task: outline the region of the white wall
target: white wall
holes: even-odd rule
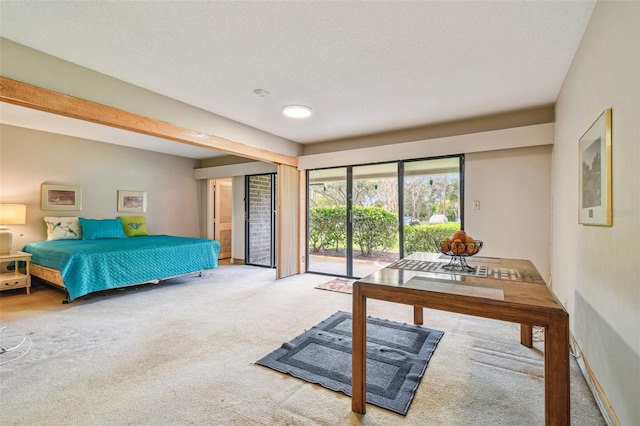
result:
[[[299,169],[310,169],[331,167],[399,160],[414,158],[423,158],[464,153],[481,152],[553,144],[554,134],[554,123],[549,123],[540,124],[444,137],[363,148],[299,156]]]
[[[258,162],[248,162],[246,163],[200,168],[194,170],[194,179],[217,179],[229,177],[250,175],[253,174],[260,174],[275,173],[277,169],[275,164]]]
[[[42,217],[47,216],[79,216],[91,218],[111,218],[122,215],[139,215],[117,212],[117,190],[138,190],[147,192],[148,206],[146,216],[149,233],[178,235],[200,237],[196,179],[193,178],[194,160],[65,136],[10,126],[0,125],[0,202],[27,204],[27,225],[11,225],[14,236],[14,248],[20,248],[26,243],[46,239],[46,230]],[[40,190],[42,183],[77,185],[82,187],[82,211],[41,211]]]
[[[548,282],[550,271],[551,180],[551,159],[552,145],[467,154],[465,158],[465,230],[477,239],[485,241],[481,255],[509,258],[519,258],[531,260],[543,277]],[[473,210],[473,200],[480,200],[480,210]]]
[[[556,141],[553,156],[553,183],[552,264],[553,290],[569,310],[572,333],[622,425],[640,425],[640,303],[640,252],[637,247],[640,240],[640,77],[640,2],[615,2],[599,1],[561,89],[556,106]],[[584,226],[578,224],[578,140],[605,108],[612,108],[613,220],[613,227]]]

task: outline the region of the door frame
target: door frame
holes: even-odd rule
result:
[[[217,229],[219,233],[218,221],[219,215],[215,212],[220,209],[220,199],[217,186],[217,181],[230,181],[232,186],[233,181],[232,178],[221,178],[217,179],[207,179],[207,186],[206,221],[206,238],[213,240],[220,240],[216,234]],[[233,201],[231,200],[232,219],[230,232],[233,233]],[[228,259],[232,258],[233,250],[233,244],[232,242],[229,253],[229,256],[222,259]],[[231,242],[233,238],[231,234]]]

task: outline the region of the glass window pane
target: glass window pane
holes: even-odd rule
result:
[[[427,160],[406,162],[404,166],[404,256],[417,252],[437,252],[434,241],[439,238],[450,237],[455,231],[460,229],[461,217],[460,188],[460,156]]]
[[[346,239],[347,235],[347,167],[322,170],[313,170],[309,172],[308,184],[309,192],[309,211],[308,236],[309,258],[307,269],[311,272],[318,272],[345,276],[347,272]]]
[[[353,167],[353,276],[362,277],[370,274],[390,264],[399,259],[399,249],[398,214],[399,210],[398,195],[398,163],[390,163]]]

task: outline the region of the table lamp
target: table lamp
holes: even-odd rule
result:
[[[22,224],[22,225],[26,223],[26,205],[16,204],[0,204],[0,254],[5,255],[10,254],[12,243],[12,234],[10,229],[6,225]]]

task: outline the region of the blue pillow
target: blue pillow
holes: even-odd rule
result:
[[[85,240],[104,239],[127,238],[123,228],[122,223],[120,218],[114,219],[105,219],[101,220],[93,219],[88,219],[80,217],[79,219],[82,232],[82,239]]]

